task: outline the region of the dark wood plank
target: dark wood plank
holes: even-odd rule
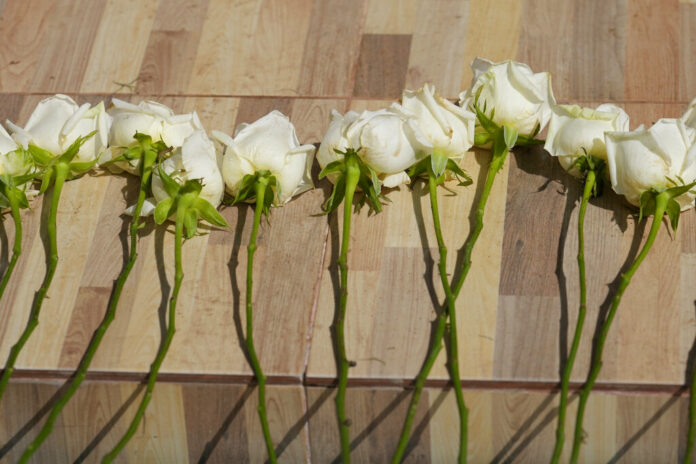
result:
[[[299,95],[314,96],[351,96],[354,78],[360,47],[360,38],[366,0],[347,2],[339,0],[315,0],[313,8],[309,32],[306,39],[298,90]]]
[[[385,35],[369,34],[362,37],[355,87],[353,92],[356,97],[392,98],[399,99],[404,88],[406,73],[408,66],[411,36],[394,34]]]

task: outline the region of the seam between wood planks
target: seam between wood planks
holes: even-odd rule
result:
[[[551,381],[513,380],[486,380],[462,379],[462,388],[470,390],[548,392],[552,393],[559,390],[559,383]],[[673,383],[655,384],[628,382],[597,382],[593,391],[630,394],[651,394],[688,395],[687,385]],[[158,382],[188,384],[216,384],[247,385],[253,383],[253,376],[246,374],[209,374],[159,373]],[[288,375],[268,375],[266,384],[278,386],[335,387],[336,377],[307,377]],[[352,388],[413,388],[413,379],[387,378],[349,378],[348,386]],[[36,381],[59,381],[71,378],[73,370],[41,370],[19,369],[13,373],[13,380]],[[88,373],[86,379],[93,381],[122,382],[144,382],[148,375],[144,372],[116,372],[94,371]],[[440,389],[450,388],[450,382],[446,379],[428,379],[425,387]],[[578,391],[582,386],[583,382],[571,382],[570,391]]]

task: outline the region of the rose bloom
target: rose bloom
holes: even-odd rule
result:
[[[474,140],[475,114],[465,108],[460,107],[437,94],[433,86],[427,84],[417,91],[405,90],[403,94],[401,107],[405,115],[409,117],[408,124],[415,126],[412,130],[415,135],[419,137],[420,144],[428,156],[436,149],[450,158],[461,158],[472,147]]]
[[[234,139],[219,131],[213,131],[213,137],[225,146],[222,164],[222,175],[228,192],[233,195],[237,194],[239,187],[244,176],[253,174],[258,171],[267,170],[276,178],[278,184],[277,199],[279,203],[286,203],[294,196],[312,188],[311,169],[315,147],[311,145],[300,145],[294,127],[288,118],[279,111],[273,111],[251,124],[241,123],[236,129]]]
[[[535,73],[525,64],[508,60],[495,64],[487,59],[477,58],[471,64],[474,74],[471,90],[460,93],[460,106],[473,110],[475,105],[498,126],[506,125],[516,129],[520,135],[531,137],[537,129],[542,131],[550,117],[551,107],[555,102],[550,83],[551,79],[549,73]]]
[[[111,124],[111,118],[105,111],[103,101],[92,108],[88,103],[78,106],[73,99],[65,95],[59,94],[42,100],[36,107],[24,128],[18,126],[8,121],[8,126],[12,130],[14,139],[26,149],[31,144],[48,151],[57,157],[65,152],[77,138],[86,136],[95,130],[97,132],[80,147],[74,161],[85,162],[93,161],[98,158],[107,146],[109,129]]]
[[[334,150],[344,151],[349,147],[355,149],[364,163],[376,172],[384,187],[390,188],[409,183],[410,179],[405,171],[417,161],[424,148],[418,140],[425,136],[416,134],[418,127],[408,124],[408,118],[396,105],[386,109],[371,111],[365,111],[360,114],[351,110],[343,115],[333,110],[331,123],[322,141],[317,154],[317,159],[322,168],[343,157]],[[333,176],[329,176],[329,180],[334,180]]]
[[[585,155],[591,155],[607,161],[607,154],[604,137],[605,132],[624,131],[629,130],[629,116],[620,108],[611,104],[602,104],[595,109],[585,108],[575,105],[557,105],[552,108],[552,113],[544,147],[552,156],[556,156],[564,169],[576,176],[581,176],[580,172],[574,168],[574,164],[578,157]]]
[[[632,132],[610,132],[605,135],[610,175],[612,186],[616,193],[624,195],[630,203],[639,207],[641,194],[651,189],[664,189],[681,184],[680,178],[686,185],[696,180],[696,130],[686,126],[681,119],[660,119],[650,128],[646,130],[643,126]],[[676,198],[683,210],[693,207],[694,194],[688,192]]]

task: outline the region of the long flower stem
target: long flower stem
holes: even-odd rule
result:
[[[664,192],[657,195],[655,199],[656,203],[653,220],[649,234],[643,247],[638,255],[627,271],[623,275],[607,315],[596,340],[591,367],[585,384],[580,394],[575,426],[574,439],[570,463],[574,464],[578,462],[579,453],[583,437],[583,431],[582,427],[585,409],[589,396],[602,367],[602,355],[605,342],[623,294],[633,276],[648,253],[653,244],[659,230],[670,197],[668,193]]]
[[[558,464],[563,448],[565,437],[565,422],[570,378],[579,346],[586,314],[586,278],[584,256],[584,220],[587,206],[593,191],[596,179],[596,174],[594,170],[589,170],[586,175],[584,189],[579,211],[578,220],[578,252],[577,257],[579,273],[580,301],[577,323],[568,358],[564,367],[563,376],[561,382],[561,391],[559,408],[558,413],[558,422],[556,432],[556,440],[551,463]]]
[[[146,409],[152,397],[155,384],[162,363],[167,353],[176,330],[175,325],[176,308],[178,295],[184,275],[183,273],[181,253],[183,237],[183,224],[189,204],[180,200],[176,211],[175,234],[175,280],[169,305],[167,333],[151,367],[145,393],[133,418],[126,432],[114,448],[102,460],[103,464],[111,463],[122,450],[135,433],[144,415]]]
[[[455,297],[450,286],[447,274],[447,250],[441,229],[437,192],[437,179],[433,171],[429,168],[429,194],[435,231],[440,255],[440,259],[438,267],[441,280],[446,296],[448,311],[450,318],[450,347],[449,360],[450,374],[454,387],[455,394],[460,420],[460,446],[458,458],[458,463],[467,463],[467,437],[468,411],[463,396],[459,371],[456,320]]]
[[[692,457],[694,448],[694,444],[696,436],[696,369],[693,369],[690,388],[689,411],[689,427],[687,435],[687,441],[684,458],[684,464],[690,464],[692,461]]]
[[[257,239],[259,226],[263,211],[264,199],[268,181],[267,177],[260,177],[255,185],[256,203],[253,226],[248,248],[247,274],[246,287],[246,346],[249,357],[249,361],[251,365],[258,384],[258,405],[257,409],[261,424],[270,463],[276,463],[277,459],[271,436],[267,417],[266,404],[266,377],[263,373],[260,363],[257,356],[253,339],[253,303],[252,299],[253,283],[253,262],[254,254],[257,248]]]
[[[69,175],[69,168],[68,164],[59,162],[53,168],[55,171],[55,177],[47,227],[49,242],[49,253],[47,269],[42,285],[38,291],[31,309],[29,321],[19,339],[11,349],[0,381],[0,400],[1,400],[13,372],[16,361],[22,349],[38,324],[42,305],[52,281],[58,262],[57,240],[56,236],[57,222],[57,212],[61,193],[64,184]]]
[[[96,330],[81,362],[68,388],[55,404],[41,430],[33,442],[29,444],[20,458],[19,463],[26,463],[34,453],[51,433],[54,424],[64,407],[72,397],[82,383],[99,346],[108,328],[114,319],[121,292],[137,258],[137,235],[140,223],[140,215],[147,193],[147,188],[151,176],[154,160],[144,157],[142,161],[143,165],[139,194],[130,226],[131,247],[128,262],[117,279],[112,297],[102,322]]]
[[[22,228],[20,210],[18,200],[15,195],[9,193],[8,198],[15,227],[15,232],[13,248],[13,253],[7,269],[0,282],[0,300],[1,300],[7,285],[11,277],[21,252],[22,236]]]
[[[333,325],[337,354],[338,389],[335,399],[341,446],[341,459],[344,464],[350,464],[350,445],[349,422],[346,416],[345,398],[346,394],[349,364],[345,348],[345,334],[344,325],[347,303],[348,289],[348,271],[347,260],[350,238],[351,213],[354,195],[360,176],[359,167],[352,158],[347,158],[345,191],[344,200],[344,214],[341,249],[338,261],[340,272],[340,286],[339,307]]]
[[[401,461],[409,439],[413,421],[425,382],[441,349],[447,322],[447,316],[446,312],[441,312],[437,318],[435,333],[432,339],[426,359],[416,378],[414,390],[407,415],[392,463],[397,463]],[[464,262],[462,271],[455,285],[451,287],[455,300],[458,296],[465,279],[471,266],[471,255],[475,244],[483,228],[483,220],[486,204],[491,191],[497,173],[502,168],[508,153],[504,144],[494,144],[492,156],[488,169],[486,178],[476,212],[476,223],[464,246]]]

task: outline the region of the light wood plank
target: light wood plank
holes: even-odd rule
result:
[[[119,83],[126,83],[135,84],[140,72],[142,61],[146,51],[147,41],[156,13],[159,0],[148,0],[144,1],[134,0],[108,0],[92,46],[89,61],[80,88],[81,92],[117,92],[130,93],[131,89],[119,85]]]

